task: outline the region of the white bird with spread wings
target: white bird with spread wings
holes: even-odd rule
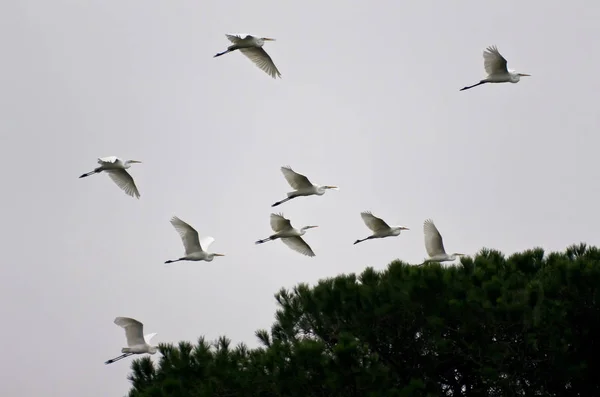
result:
[[[459,257],[465,255],[460,253],[447,254],[444,247],[442,237],[431,218],[424,221],[424,237],[425,247],[429,258],[423,263],[432,262],[439,262],[452,261]]]
[[[165,264],[181,261],[212,261],[217,256],[226,256],[223,254],[206,252],[207,250],[214,241],[214,237],[207,236],[200,239],[197,231],[187,223],[174,215],[170,222],[181,237],[185,250],[185,256],[179,258],[174,260],[167,260]]]
[[[227,50],[213,56],[218,57],[233,51],[238,50],[240,51],[257,66],[273,78],[280,77],[281,79],[281,75],[271,58],[263,48],[265,41],[275,41],[275,39],[263,37],[257,37],[247,34],[226,34],[227,39],[234,44],[228,46]]]
[[[356,244],[370,239],[381,238],[396,236],[400,235],[402,230],[410,230],[409,228],[402,226],[395,226],[391,227],[382,219],[373,215],[370,211],[365,211],[360,214],[365,224],[373,233],[373,234],[365,238],[356,240],[353,244]]]
[[[115,324],[125,329],[125,331],[128,347],[122,348],[122,355],[106,361],[105,364],[109,364],[134,354],[155,354],[158,350],[158,346],[152,346],[149,344],[151,340],[157,333],[153,333],[146,335],[143,334],[143,324],[140,322],[134,319],[126,317],[117,317],[114,321]]]
[[[257,244],[261,244],[273,240],[279,239],[290,248],[302,254],[311,257],[316,256],[311,248],[302,238],[308,229],[319,227],[317,226],[306,226],[300,229],[293,228],[289,219],[284,218],[283,214],[276,214],[274,213],[270,215],[270,224],[272,229],[275,233],[267,238],[254,242]]]
[[[108,156],[110,157],[98,158],[98,164],[101,165],[92,171],[81,175],[79,178],[83,178],[98,173],[105,171],[113,181],[116,184],[128,195],[139,199],[140,195],[135,183],[131,175],[126,170],[130,168],[131,164],[136,163],[141,163],[141,161],[131,160],[124,161],[115,156]]]
[[[292,192],[287,193],[287,198],[286,198],[271,205],[275,207],[292,199],[298,197],[315,195],[322,196],[328,189],[339,190],[338,186],[323,185],[323,186],[312,184],[307,177],[294,171],[289,166],[281,167],[281,171],[289,185],[295,190]]]
[[[520,77],[526,76],[530,76],[529,74],[519,73],[516,72],[507,68],[507,61],[499,52],[496,46],[490,46],[483,53],[485,71],[488,75],[486,78],[473,85],[464,87],[460,91],[466,90],[486,83],[503,83],[507,82],[516,83],[520,82]]]

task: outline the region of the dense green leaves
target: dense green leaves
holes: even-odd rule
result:
[[[479,396],[583,396],[600,395],[600,381],[596,380],[597,345],[594,337],[600,330],[600,250],[583,244],[570,247],[563,253],[546,254],[538,248],[506,257],[499,252],[485,249],[473,258],[462,258],[463,266],[445,267],[435,264],[411,266],[398,261],[391,263],[386,271],[378,272],[368,268],[358,276],[351,274],[320,281],[314,288],[301,283],[292,290],[283,289],[275,295],[279,305],[271,330],[260,330],[255,333],[263,347],[249,350],[244,344],[233,347],[225,336],[210,345],[201,337],[197,344],[160,345],[162,356],[155,367],[149,358],[136,359],[132,365],[130,397],[184,397],[235,396],[280,397]]]

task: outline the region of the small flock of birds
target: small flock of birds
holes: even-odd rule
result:
[[[264,43],[275,39],[242,34],[232,35],[226,34],[227,39],[232,43],[225,51],[218,53],[213,57],[218,57],[238,50],[262,70],[273,78],[282,77],[271,58],[263,48]],[[216,257],[225,255],[208,251],[209,246],[214,242],[214,238],[207,236],[200,239],[197,231],[190,225],[174,215],[170,221],[182,240],[185,252],[179,259],[166,260],[166,264],[182,261],[211,261]],[[270,218],[270,225],[274,233],[254,243],[261,244],[278,239],[294,251],[313,258],[315,253],[302,237],[309,229],[319,227],[314,225],[305,226],[299,229],[293,227],[290,220],[286,218],[280,213],[271,213]],[[155,354],[159,348],[149,344],[156,333],[144,335],[142,323],[132,318],[118,316],[113,322],[125,330],[128,347],[121,348],[122,355],[106,361],[106,365],[134,354]],[[100,166],[91,171],[80,176],[82,178],[104,172],[128,195],[139,199],[140,194],[132,176],[127,171],[133,164],[142,162],[135,160],[123,160],[114,156],[97,159]],[[484,67],[488,76],[474,85],[463,87],[460,92],[487,83],[519,82],[521,77],[531,75],[508,70],[506,59],[500,54],[494,45],[483,51]],[[315,195],[322,196],[328,190],[340,190],[337,186],[313,184],[307,177],[292,170],[289,166],[280,167],[284,177],[293,190],[287,193],[287,197],[271,205],[275,207],[295,198]],[[432,220],[427,218],[423,225],[425,247],[429,258],[422,263],[452,261],[465,255],[460,253],[446,254],[442,237]],[[363,211],[361,215],[363,222],[372,232],[370,236],[355,240],[354,245],[367,240],[399,236],[403,230],[411,230],[404,226],[390,226],[382,219],[374,215],[369,211]]]

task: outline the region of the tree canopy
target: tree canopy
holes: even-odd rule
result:
[[[154,365],[149,357],[133,360],[129,397],[223,397],[228,396],[287,397],[530,396],[600,396],[600,381],[596,377],[597,352],[595,338],[600,332],[600,249],[581,244],[568,247],[565,252],[545,254],[541,247],[506,257],[498,251],[485,249],[472,258],[462,258],[462,265],[447,267],[436,264],[412,266],[399,261],[392,262],[385,271],[365,270],[360,275],[350,274],[323,280],[313,287],[301,283],[291,290],[282,289],[275,296],[279,306],[271,329],[256,331],[261,347],[250,349],[242,343],[234,347],[224,335],[211,344],[201,336],[196,345],[186,342],[159,345],[162,357]]]

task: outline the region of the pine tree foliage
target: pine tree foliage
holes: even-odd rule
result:
[[[135,360],[132,365],[130,397],[284,397],[533,396],[600,396],[600,385],[596,373],[599,353],[596,335],[600,334],[600,249],[581,244],[567,248],[564,253],[547,253],[537,248],[507,257],[498,251],[485,249],[472,258],[462,258],[463,266],[445,267],[436,264],[411,266],[396,260],[380,273],[369,267],[359,275],[350,274],[320,281],[314,288],[302,283],[291,290],[282,289],[276,295],[278,308],[272,328],[255,332],[262,346],[252,350],[241,344],[233,347],[225,336],[211,344],[201,337],[195,345],[185,342],[159,345],[162,356],[154,366],[148,357]]]

